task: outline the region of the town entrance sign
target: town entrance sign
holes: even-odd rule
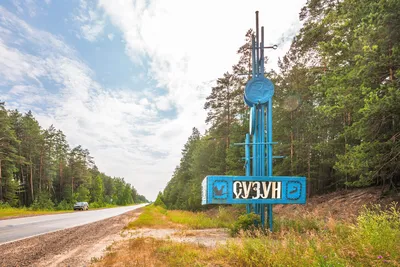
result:
[[[236,145],[245,145],[245,176],[228,176],[212,175],[205,177],[202,183],[202,204],[247,204],[247,213],[254,212],[260,215],[262,227],[265,227],[266,207],[267,211],[268,228],[272,231],[273,227],[273,219],[272,204],[305,204],[306,200],[306,177],[273,176],[273,159],[278,157],[273,156],[273,152],[272,145],[277,144],[272,139],[272,97],[274,94],[274,85],[264,74],[264,49],[269,48],[276,49],[276,46],[268,47],[264,47],[264,27],[261,27],[261,42],[259,37],[258,10],[256,13],[256,35],[252,37],[252,77],[247,83],[244,92],[244,101],[250,109],[250,122],[249,133],[246,134],[244,143],[234,144]]]

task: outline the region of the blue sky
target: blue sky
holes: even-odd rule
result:
[[[5,101],[8,109],[18,108],[22,112],[32,110],[42,127],[48,127],[52,124],[65,133],[71,146],[80,144],[91,152],[100,170],[110,175],[123,177],[150,199],[154,199],[159,191],[164,188],[180,158],[180,152],[194,126],[203,131],[208,127],[204,122],[206,113],[203,109],[204,101],[216,79],[231,68],[237,61],[236,50],[243,44],[245,31],[254,26],[254,10],[260,10],[261,24],[266,26],[266,41],[272,44],[279,44],[279,50],[267,52],[271,60],[266,68],[276,68],[277,59],[285,53],[290,45],[289,41],[300,28],[298,14],[306,0],[258,1],[201,0],[197,1],[171,0],[8,0],[0,2],[0,100]]]

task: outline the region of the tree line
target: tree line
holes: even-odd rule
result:
[[[88,149],[78,146],[70,148],[65,136],[61,130],[57,130],[53,125],[47,129],[43,129],[30,111],[24,114],[16,110],[7,110],[4,102],[0,102],[0,203],[16,207],[31,206],[35,208],[57,209],[69,209],[77,201],[91,202],[91,207],[100,207],[108,205],[125,205],[135,203],[147,202],[146,198],[138,193],[136,189],[122,178],[108,176],[98,170]]]
[[[381,185],[385,191],[398,190],[400,181],[400,0],[342,0],[309,0],[299,13],[303,26],[292,42],[289,50],[279,62],[279,72],[271,71],[265,75],[275,83],[275,94],[273,98],[273,118],[274,126],[273,139],[280,143],[273,148],[274,155],[286,156],[282,159],[274,159],[274,175],[284,175],[307,176],[308,196],[351,187]],[[249,110],[243,102],[244,86],[251,77],[251,57],[250,52],[252,29],[246,33],[245,43],[238,51],[240,61],[219,78],[206,100],[204,107],[208,112],[206,120],[210,128],[202,135],[195,127],[182,151],[182,158],[166,188],[158,197],[169,209],[201,209],[201,182],[207,174],[244,175],[244,148],[232,144],[244,141],[244,136],[248,129]]]

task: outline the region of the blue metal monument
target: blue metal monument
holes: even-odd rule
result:
[[[258,11],[256,11],[256,36],[252,36],[252,77],[246,85],[244,92],[244,101],[250,108],[249,133],[246,134],[244,143],[234,144],[236,145],[245,145],[245,176],[229,176],[211,175],[206,177],[202,183],[202,204],[247,204],[247,213],[254,212],[260,215],[262,226],[265,227],[265,208],[267,207],[268,228],[272,231],[273,227],[273,221],[272,204],[306,204],[306,177],[273,176],[273,159],[282,157],[274,157],[272,151],[272,145],[277,143],[272,141],[272,97],[274,94],[274,85],[268,78],[264,77],[264,48],[272,48],[276,49],[276,46],[270,47],[264,47],[264,27],[261,27],[261,42],[259,38]]]

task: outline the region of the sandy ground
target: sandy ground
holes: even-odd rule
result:
[[[131,230],[124,233],[124,239],[138,238],[145,237],[143,238],[149,237],[166,240],[169,240],[177,242],[191,243],[208,247],[216,247],[217,244],[222,244],[226,242],[230,237],[227,229],[218,228],[218,229],[187,230],[177,229],[165,229],[143,228],[139,228],[141,229]]]
[[[0,258],[0,266],[72,266],[89,266],[92,260],[102,256],[106,248],[114,242],[125,238],[120,234],[124,227],[138,216],[143,210],[139,209],[115,217],[89,224],[38,236],[6,244],[0,246],[1,257]]]

